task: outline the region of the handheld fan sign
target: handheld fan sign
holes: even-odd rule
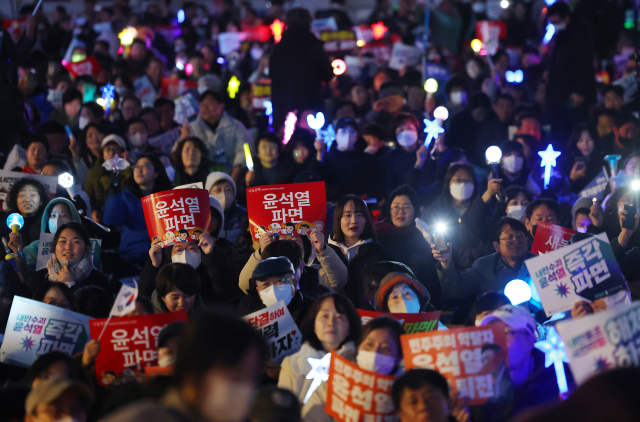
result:
[[[310,128],[314,129],[316,133],[316,137],[319,139],[321,137],[320,130],[324,125],[325,123],[325,118],[322,112],[319,112],[314,116],[311,114],[307,116],[307,123]]]

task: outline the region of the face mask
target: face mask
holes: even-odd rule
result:
[[[174,365],[176,360],[175,356],[166,356],[161,359],[158,359],[158,363],[159,367],[170,367]]]
[[[257,61],[261,59],[264,53],[264,52],[261,48],[257,47],[253,47],[255,48],[251,48],[250,53],[251,56],[254,61]]]
[[[383,375],[389,375],[396,365],[394,358],[389,356],[368,351],[358,351],[356,362],[360,368]]]
[[[147,139],[146,135],[142,135],[141,133],[136,133],[132,135],[127,136],[129,137],[128,138],[134,148],[139,148],[145,145],[147,141]]]
[[[580,233],[586,233],[587,231],[587,227],[577,227],[576,230],[577,231]]]
[[[79,125],[79,129],[82,130],[90,123],[90,120],[88,118],[81,116],[79,119],[78,123]]]
[[[397,135],[397,140],[400,145],[404,147],[410,147],[414,145],[417,141],[418,137],[417,132],[410,130],[406,130]]]
[[[293,296],[292,290],[292,286],[288,284],[280,285],[274,285],[276,284],[270,286],[266,289],[259,292],[259,295],[263,303],[268,307],[277,303],[280,301],[284,301],[284,302],[287,307],[290,303]]]
[[[227,205],[228,206],[230,207],[233,203],[234,199],[235,199],[233,195],[229,193],[220,193],[214,196],[218,199],[222,206],[223,210],[227,209]]]
[[[176,254],[171,257],[172,263],[184,263],[189,265],[194,268],[198,268],[201,262],[201,256],[200,252],[195,252],[187,250]]]
[[[407,313],[414,314],[420,312],[420,304],[418,300],[412,299],[414,300],[405,300],[393,306],[389,307],[390,313]]]
[[[516,173],[522,169],[524,159],[517,155],[510,155],[503,158],[502,161],[502,168],[507,171],[511,173]]]
[[[459,201],[464,201],[470,198],[474,191],[474,185],[469,183],[454,183],[450,185],[450,192],[453,198]]]
[[[56,218],[50,218],[48,222],[48,226],[50,233],[56,233],[58,225],[58,219]]]
[[[233,382],[217,377],[208,383],[209,386],[207,396],[203,401],[202,412],[205,420],[241,421],[247,416],[253,404],[255,396],[255,385],[250,382]]]
[[[561,23],[559,24],[555,24],[553,25],[556,33],[565,29],[566,29],[566,23]]]
[[[467,95],[465,91],[455,91],[450,94],[450,99],[453,104],[459,105],[463,103],[466,103],[466,99]]]
[[[515,219],[521,221],[525,214],[526,207],[519,205],[515,206],[509,206],[507,209],[507,217]]]
[[[336,136],[336,140],[339,150],[344,151],[348,151],[354,146],[357,139],[357,133],[343,129],[338,129]]]
[[[480,69],[477,66],[467,65],[465,69],[466,69],[466,72],[469,77],[470,78],[474,80],[478,77],[480,73]]]

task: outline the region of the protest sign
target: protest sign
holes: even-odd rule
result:
[[[267,362],[280,363],[287,356],[294,354],[300,349],[302,340],[302,335],[283,300],[280,302],[255,312],[243,317],[252,327],[260,332],[267,346],[267,352],[265,358]]]
[[[55,351],[59,351],[71,356],[84,350],[85,345],[89,339],[89,325],[90,317],[58,307],[22,297],[14,296],[3,341],[0,351],[0,361],[6,363],[25,367],[29,367],[39,356]]]
[[[222,32],[218,34],[218,40],[219,52],[221,56],[225,56],[231,52],[240,50],[242,42],[247,38],[246,34],[242,32]]]
[[[173,189],[204,189],[203,183],[201,182],[194,182],[196,183],[187,184],[174,187]]]
[[[134,83],[134,91],[136,96],[141,100],[143,107],[152,106],[154,102],[156,93],[154,88],[148,76],[144,75],[136,80]]]
[[[52,244],[55,233],[46,233],[42,232],[40,236],[36,261],[36,271],[45,268],[50,257],[54,252]],[[95,257],[100,255],[101,239],[90,239],[92,255],[95,263]]]
[[[173,99],[178,96],[190,89],[197,89],[198,85],[197,81],[191,81],[182,79],[170,78],[163,78],[161,82],[161,96],[166,98]]]
[[[637,82],[637,76],[636,72],[633,72],[613,82],[611,85],[620,86],[624,89],[623,105],[627,105],[633,101],[638,89]]]
[[[621,272],[605,233],[598,235],[540,256],[528,259],[525,263],[540,297],[541,302],[547,316],[570,310],[577,300],[584,300],[590,302],[600,298],[614,294],[627,288],[627,284]]]
[[[252,94],[252,103],[254,108],[261,110],[266,108],[264,104],[265,101],[271,101],[271,79],[267,78],[268,79],[260,79],[255,82],[251,84]]]
[[[590,182],[584,188],[579,194],[580,197],[594,197],[601,201],[603,200],[604,192],[607,186],[607,177],[603,170]]]
[[[567,245],[572,236],[578,232],[570,229],[544,222],[538,222],[537,228],[532,247],[531,252],[540,255],[559,249]]]
[[[103,70],[95,56],[91,56],[86,59],[81,61],[75,62],[69,62],[64,66],[68,71],[74,78],[81,75],[87,75],[98,76]]]
[[[314,19],[311,24],[311,32],[318,31],[338,31],[338,26],[334,17],[332,15],[331,17],[322,19]]]
[[[451,72],[448,67],[438,63],[428,62],[425,65],[425,76],[427,79],[431,78],[435,79],[439,81],[447,81],[451,76]]]
[[[388,67],[395,70],[399,70],[404,67],[415,66],[419,64],[422,53],[421,50],[413,46],[407,45],[401,42],[393,44],[391,59],[388,65]]]
[[[579,385],[596,373],[617,367],[640,367],[640,311],[640,302],[634,302],[627,306],[617,307],[607,311],[597,313],[580,318],[558,323],[556,329],[564,341],[570,367],[575,380]]]
[[[174,99],[175,106],[175,110],[174,121],[181,125],[187,123],[191,117],[195,116],[199,111],[199,104],[197,100],[190,91],[187,93]]]
[[[360,49],[364,53],[369,53],[376,59],[378,63],[385,63],[389,62],[391,58],[391,54],[392,50],[390,45],[385,41],[373,41],[373,42],[365,44],[366,45]]]
[[[95,361],[97,378],[101,386],[122,384],[129,381],[133,381],[144,367],[149,366],[157,366],[157,339],[160,332],[166,325],[176,321],[187,321],[187,311],[179,311],[154,314],[114,318],[106,325],[108,319],[95,319],[90,322],[91,338],[97,338],[104,329],[104,333],[101,343],[101,350]]]
[[[371,320],[379,316],[383,316],[390,317],[397,320],[401,323],[406,334],[428,331],[437,331],[441,311],[427,312],[414,314],[396,313],[384,313],[357,309],[359,315],[360,315],[363,326]]]
[[[331,353],[331,360],[329,374],[326,404],[324,409],[326,413],[335,419],[342,422],[379,421],[386,417],[390,417],[394,420],[395,409],[391,397],[391,390],[395,377],[387,375],[382,375],[362,369],[356,364],[351,362],[335,353]]]
[[[401,336],[402,348],[406,369],[423,368],[436,370],[448,380],[453,393],[458,392],[461,397],[470,397],[469,405],[476,405],[485,403],[488,399],[495,396],[494,385],[496,378],[504,368],[507,349],[505,327],[503,323],[497,323],[482,327],[464,327],[441,332],[426,332]]]
[[[57,188],[58,178],[57,176],[48,176],[25,173],[4,170],[0,170],[0,202],[4,211],[9,211],[8,206],[6,202],[8,198],[8,195],[11,189],[16,182],[24,178],[30,178],[38,181],[43,184],[46,190],[49,194],[51,198],[55,197]]]
[[[294,184],[261,186],[247,189],[247,204],[250,226],[255,240],[259,239],[260,234],[270,231],[274,235],[307,235],[308,231],[316,229],[323,233],[326,222],[326,196],[324,182],[311,182]]]
[[[152,146],[161,150],[165,155],[171,155],[172,149],[175,144],[180,137],[181,133],[181,127],[175,127],[162,134],[149,138],[148,143]]]
[[[171,246],[177,243],[182,243],[197,240],[199,235],[209,226],[211,216],[208,190],[200,189],[176,189],[178,190],[163,191],[142,198],[142,205],[149,235],[152,241],[163,240],[163,247]]]
[[[27,17],[19,19],[2,19],[2,26],[10,35],[16,45],[26,28]]]
[[[316,36],[324,43],[323,47],[326,52],[345,52],[354,50],[357,46],[357,40],[355,32],[352,30],[339,30],[337,31],[329,31],[315,32]]]

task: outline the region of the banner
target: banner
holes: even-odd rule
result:
[[[630,305],[563,322],[559,322],[555,327],[564,341],[570,367],[576,381],[579,385],[596,373],[617,367],[640,367],[640,302],[634,302]]]
[[[198,101],[191,92],[187,92],[187,93],[174,99],[175,107],[174,121],[181,125],[183,125],[188,122],[190,118],[198,114],[199,110],[199,103]]]
[[[38,248],[35,271],[37,271],[46,267],[47,263],[54,251],[52,247],[52,243],[56,233],[47,233],[41,232],[38,244]],[[102,240],[100,239],[90,239],[92,255],[95,264],[95,257],[100,255],[101,244]]]
[[[404,67],[414,66],[419,65],[422,54],[421,50],[413,46],[407,45],[401,42],[393,44],[391,60],[388,65],[388,67],[395,70],[399,70]]]
[[[160,331],[167,325],[176,321],[187,321],[187,311],[178,311],[136,316],[112,318],[106,327],[101,342],[101,350],[96,359],[96,374],[100,385],[105,386],[109,385],[116,386],[127,382],[139,380],[142,369],[147,366],[157,366],[157,342]],[[108,319],[95,319],[90,322],[91,338],[98,338]]]
[[[166,98],[173,99],[178,96],[183,94],[186,91],[190,89],[197,89],[198,85],[197,81],[191,81],[182,79],[170,78],[163,78],[161,84],[161,96]]]
[[[267,346],[267,354],[264,359],[269,362],[280,363],[285,357],[295,353],[300,349],[302,341],[302,335],[283,300],[273,305],[243,317],[252,327],[260,332]]]
[[[601,201],[603,200],[604,192],[606,188],[607,184],[607,178],[603,170],[579,193],[579,197],[594,197]]]
[[[78,62],[69,62],[64,66],[68,71],[74,78],[81,75],[91,75],[97,77],[103,70],[95,56],[91,56],[86,59]]]
[[[261,186],[247,189],[247,204],[249,220],[254,239],[259,239],[260,234],[270,231],[274,236],[284,235],[307,235],[308,231],[316,229],[324,233],[324,228],[326,224],[326,195],[324,182],[311,182],[294,184]]]
[[[153,137],[148,139],[148,143],[152,146],[161,150],[165,154],[169,156],[171,155],[172,149],[175,144],[180,137],[181,133],[181,127],[178,126],[162,134]]]
[[[559,249],[569,244],[569,241],[574,234],[578,233],[577,231],[544,222],[538,222],[537,228],[532,247],[531,252],[540,255]]]
[[[48,176],[17,172],[4,170],[0,170],[0,202],[4,211],[9,211],[8,206],[6,203],[10,190],[16,182],[24,178],[30,178],[38,181],[44,185],[51,198],[55,197],[57,188],[58,178],[57,176]]]
[[[360,315],[363,326],[371,320],[380,316],[386,316],[397,320],[401,323],[406,334],[438,330],[438,324],[441,312],[439,311],[412,314],[394,313],[384,313],[357,309],[359,315]]]
[[[152,241],[163,240],[163,247],[171,246],[177,243],[182,243],[197,239],[198,235],[204,232],[209,225],[211,216],[210,212],[209,193],[203,189],[178,189],[156,193],[142,198],[142,205],[149,235]]]
[[[143,107],[148,107],[153,106],[154,101],[156,92],[148,76],[144,75],[136,80],[134,83],[134,87],[135,95],[141,100]]]
[[[357,46],[357,40],[356,33],[352,30],[340,30],[336,31],[331,31],[315,32],[315,34],[320,40],[324,42],[324,50],[327,52],[345,52],[354,50]]]
[[[401,336],[402,348],[406,369],[421,368],[434,369],[444,376],[448,381],[451,387],[451,393],[459,392],[460,397],[470,397],[469,405],[476,405],[483,404],[490,398],[497,396],[493,386],[496,380],[505,369],[505,361],[507,349],[505,327],[504,323],[497,323],[482,327],[468,327],[452,329],[445,332],[426,332]]]
[[[621,272],[605,233],[598,235],[540,256],[528,259],[525,263],[540,297],[541,302],[547,316],[570,310],[576,301],[583,300],[590,302],[616,293],[627,288],[627,283]]]
[[[391,388],[395,380],[395,376],[382,375],[362,369],[356,364],[340,356],[336,353],[332,353],[329,374],[326,404],[324,410],[328,415],[341,422],[381,421],[383,417],[396,420],[394,404],[391,399]]]
[[[18,296],[14,296],[2,345],[0,349],[0,361],[9,364],[28,367],[40,356],[55,351],[60,351],[71,356],[84,350],[84,346],[89,340],[89,325],[90,317],[58,307]]]
[[[252,102],[254,109],[262,110],[266,108],[264,104],[265,101],[271,101],[271,79],[260,79],[251,84],[252,94]]]

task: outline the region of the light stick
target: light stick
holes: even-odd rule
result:
[[[42,2],[42,0],[39,0],[36,6],[33,11],[32,16],[36,16],[35,15],[39,8]]]
[[[271,31],[273,35],[275,42],[275,43],[279,43],[281,41],[284,28],[284,22],[283,22],[276,18],[270,26]]]
[[[115,87],[110,83],[106,83],[108,84],[101,88],[102,94],[102,98],[104,102],[105,115],[108,115],[111,107],[111,103],[113,98],[114,98],[114,93]]]
[[[245,156],[246,165],[249,171],[253,172],[254,170],[253,162],[250,149],[249,144],[245,143],[243,145]]]
[[[330,150],[332,143],[334,142],[336,133],[334,128],[332,124],[329,124],[329,125],[326,130],[321,130],[320,132],[323,138],[325,143],[327,146],[327,150]]]
[[[438,123],[437,119],[431,120],[425,118],[424,121],[425,127],[424,131],[427,135],[425,140],[424,145],[428,148],[432,140],[437,138],[439,134],[446,132]]]
[[[444,121],[448,119],[449,115],[449,113],[446,107],[442,106],[437,106],[433,113],[435,118]]]
[[[233,99],[236,95],[238,91],[240,86],[240,82],[236,76],[234,74],[229,81],[229,82],[227,90],[229,94],[229,97]]]
[[[283,143],[286,145],[289,141],[295,129],[295,128],[297,121],[297,117],[295,113],[293,112],[289,112],[286,117],[284,125],[285,129],[284,130],[284,136]]]
[[[334,75],[338,76],[342,75],[346,72],[347,68],[347,66],[344,60],[340,59],[335,59],[331,64],[333,68],[333,71]]]
[[[615,177],[617,174],[617,164],[620,159],[621,159],[621,155],[617,154],[609,154],[611,155],[606,155],[604,158],[609,164],[610,169],[611,173],[611,177]]]
[[[331,358],[331,353],[327,353],[323,358],[319,359],[311,358],[306,359],[312,368],[306,376],[306,379],[311,379],[313,380],[305,397],[302,403],[306,403],[317,388],[323,381],[327,382],[329,375],[329,370]]]
[[[504,293],[514,306],[527,302],[531,299],[532,296],[530,287],[524,280],[514,279],[505,285]]]
[[[70,138],[74,138],[74,136],[69,126],[67,125],[65,125],[65,129],[69,137]]]
[[[555,369],[559,392],[564,393],[568,392],[568,387],[563,362],[569,362],[568,357],[564,346],[564,342],[553,327],[549,327],[547,338],[548,339],[535,343],[535,347],[539,350],[545,353],[545,367],[549,367],[553,363]]]
[[[372,36],[374,40],[379,40],[383,38],[386,32],[388,32],[388,29],[381,20],[377,23],[371,24]]]
[[[269,126],[269,130],[272,131],[273,117],[273,110],[272,101],[266,100],[264,102],[263,100],[263,105],[265,108],[265,115],[269,116],[269,123],[268,121]]]
[[[20,227],[21,229],[24,225],[24,218],[18,213],[13,213],[8,216],[7,221],[7,226],[11,229],[13,233],[18,234]],[[12,244],[17,245],[17,242],[12,242]]]
[[[545,168],[544,177],[544,190],[548,189],[548,186],[550,182],[551,174],[551,169],[556,166],[556,159],[561,155],[561,151],[554,151],[553,147],[550,143],[546,150],[538,152],[538,154],[542,159],[540,166]]]
[[[435,93],[438,89],[438,83],[434,78],[430,78],[425,81],[424,88],[427,93]]]
[[[307,122],[308,126],[316,131],[316,135],[317,139],[321,139],[320,129],[324,126],[325,122],[325,118],[322,112],[318,112],[314,117],[311,113],[307,117]]]
[[[512,71],[508,70],[505,75],[507,82],[512,83],[522,83],[523,81],[523,71],[519,69],[518,70]]]
[[[497,146],[490,146],[485,153],[485,157],[490,164],[492,168],[493,178],[499,178],[499,169],[498,165],[502,157],[502,153],[501,149]]]
[[[73,188],[74,183],[74,179],[72,175],[70,173],[66,172],[61,174],[58,177],[58,184],[67,189],[67,191],[72,201],[76,194],[75,190]]]

